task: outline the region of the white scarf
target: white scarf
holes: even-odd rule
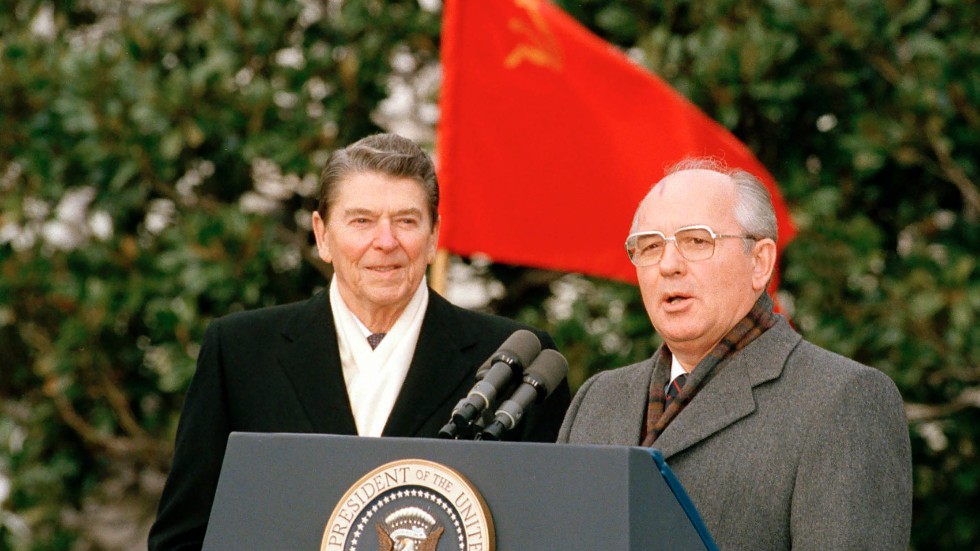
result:
[[[336,331],[343,373],[358,433],[362,436],[380,436],[400,391],[410,366],[417,343],[428,300],[427,282],[424,278],[410,301],[394,325],[373,351],[367,341],[368,329],[348,308],[341,296],[334,275],[330,285],[330,303]]]

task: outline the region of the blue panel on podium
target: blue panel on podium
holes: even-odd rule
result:
[[[233,433],[230,437],[205,540],[205,550],[320,549],[331,518],[342,501],[360,499],[351,492],[368,473],[398,460],[423,460],[444,466],[462,475],[484,500],[492,520],[496,549],[503,551],[532,549],[593,550],[709,550],[716,549],[686,494],[658,455],[644,448],[398,438],[373,438],[328,435]],[[357,548],[379,549],[378,536],[362,521],[368,542]],[[442,538],[435,550],[458,549],[449,538]],[[466,551],[489,551],[490,541],[467,546]]]

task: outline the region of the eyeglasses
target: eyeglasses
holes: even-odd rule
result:
[[[711,258],[714,252],[716,239],[735,238],[757,240],[757,238],[749,235],[738,235],[716,234],[710,227],[703,225],[682,227],[676,231],[673,237],[666,237],[661,231],[648,231],[632,233],[628,237],[625,244],[626,250],[633,264],[639,267],[649,266],[658,264],[661,260],[668,242],[674,242],[677,249],[684,258],[690,261],[699,261]]]

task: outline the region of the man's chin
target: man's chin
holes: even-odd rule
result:
[[[370,301],[379,306],[384,307],[407,303],[411,298],[414,292],[414,288],[410,289],[406,283],[402,282],[387,284],[376,284],[369,287],[366,294]]]
[[[696,343],[704,337],[703,331],[698,330],[697,328],[673,325],[669,324],[663,324],[660,328],[654,327],[657,332],[670,349],[675,349],[686,348],[696,346]]]

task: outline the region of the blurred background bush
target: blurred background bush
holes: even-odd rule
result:
[[[319,169],[332,150],[379,129],[403,133],[436,152],[441,2],[437,0],[220,0],[203,4],[188,0],[0,0],[0,550],[141,549],[168,466],[180,408],[207,321],[230,312],[301,299],[324,286],[331,271],[312,254],[308,220]],[[571,15],[667,81],[747,143],[777,178],[801,232],[783,256],[780,303],[807,339],[885,371],[897,382],[907,402],[915,465],[913,549],[974,549],[980,547],[980,328],[978,151],[980,146],[980,45],[976,7],[966,0],[909,1],[571,0],[558,2]],[[591,373],[648,357],[658,343],[633,286],[575,275],[452,258],[448,297],[464,305],[519,318],[551,331],[570,362],[573,389]]]

